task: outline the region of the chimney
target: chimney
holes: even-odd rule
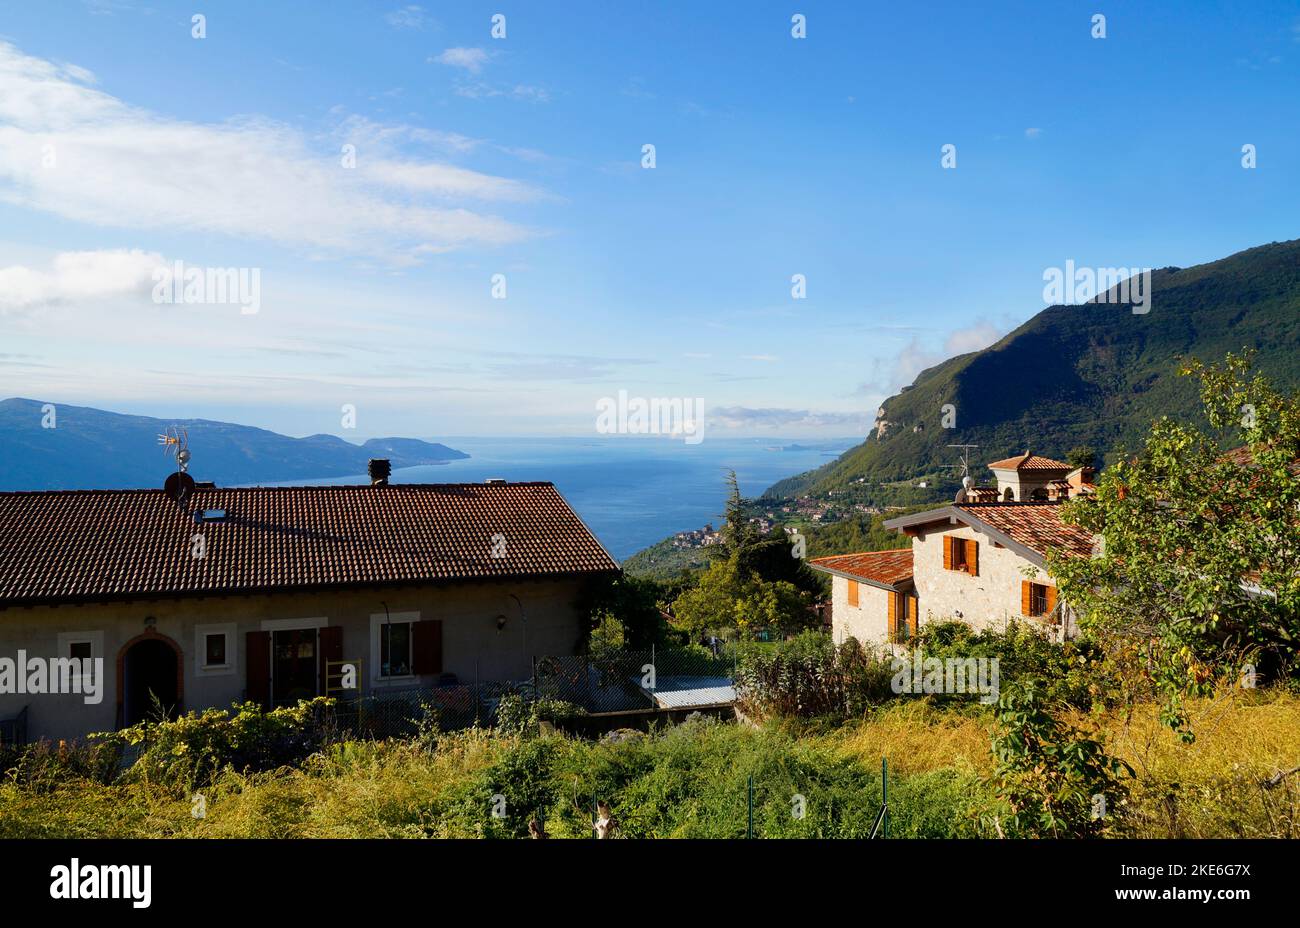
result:
[[[391,473],[391,464],[389,459],[370,459],[368,465],[368,471],[371,481],[371,486],[387,486],[389,482],[389,477]]]

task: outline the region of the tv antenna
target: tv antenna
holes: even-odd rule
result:
[[[946,446],[950,448],[962,449],[961,460],[960,464],[944,465],[949,468],[960,468],[962,473],[963,485],[967,485],[966,480],[971,477],[970,473],[969,456],[971,449],[976,449],[981,446],[973,444],[950,444]]]
[[[175,456],[178,472],[186,473],[191,456],[188,446],[188,434],[187,429],[174,425],[168,427],[166,432],[158,436],[158,444],[163,446],[164,454]]]
[[[195,489],[195,482],[186,472],[191,456],[188,446],[188,434],[185,428],[177,426],[170,426],[165,433],[158,435],[158,444],[163,447],[164,453],[175,457],[177,464],[177,471],[169,476],[165,482],[164,492],[183,508]]]

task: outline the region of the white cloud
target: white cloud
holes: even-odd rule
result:
[[[495,246],[527,238],[530,231],[508,220],[445,202],[454,198],[513,202],[536,197],[528,184],[397,153],[397,143],[430,141],[406,126],[362,132],[356,122],[344,126],[358,140],[355,169],[343,168],[339,140],[317,139],[285,124],[253,119],[211,125],[172,119],[133,106],[85,84],[94,75],[23,54],[0,41],[0,201],[95,225],[139,229],[197,230],[333,252],[399,259],[475,245]],[[429,133],[444,142],[460,137]]]
[[[733,406],[708,409],[705,419],[708,426],[732,429],[824,428],[841,427],[859,430],[867,426],[869,417],[863,412],[821,412],[781,408],[755,408]]]
[[[464,69],[474,74],[478,74],[487,62],[489,57],[488,53],[482,48],[453,47],[447,49],[430,60],[449,66]]]
[[[14,309],[31,309],[55,303],[148,294],[152,288],[154,269],[166,262],[159,253],[120,249],[60,253],[54,257],[49,270],[41,270],[19,265],[0,268],[0,313]]]
[[[417,5],[408,5],[386,14],[385,21],[396,28],[411,29],[421,29],[433,23],[423,8]]]
[[[1033,139],[1040,137],[1042,133],[1042,129],[1037,127],[1031,127],[1025,129],[1024,133],[1026,138]]]
[[[949,334],[945,342],[945,358],[980,350],[993,344],[1001,338],[1002,332],[990,322],[985,320],[978,320],[970,326],[955,330]]]

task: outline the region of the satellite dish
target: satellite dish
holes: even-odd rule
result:
[[[178,471],[169,475],[164,485],[164,493],[178,504],[183,504],[185,500],[192,496],[195,490],[195,481],[186,473]]]

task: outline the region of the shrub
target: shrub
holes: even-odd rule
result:
[[[1101,694],[1095,684],[1102,683],[1096,672],[1101,663],[1099,651],[1088,639],[1072,639],[1060,644],[1047,638],[1038,627],[1011,620],[1004,629],[985,629],[977,631],[961,621],[941,621],[924,624],[910,646],[929,658],[986,658],[998,660],[1000,684],[1035,681],[1049,701],[1078,708],[1088,708]]]
[[[883,661],[852,637],[837,647],[826,633],[809,631],[769,649],[746,649],[738,664],[736,675],[737,705],[744,713],[758,719],[776,716],[810,718],[832,715],[842,717],[859,716],[869,706],[891,698],[893,672],[889,662]]]
[[[92,740],[124,750],[129,746],[139,749],[139,755],[130,772],[131,776],[170,787],[188,789],[211,783],[226,768],[241,772],[269,770],[301,762],[331,740],[333,700],[319,697],[296,705],[266,711],[256,703],[235,704],[233,717],[230,711],[211,709],[198,713],[192,711],[173,720],[146,721],[120,731],[91,735]]]
[[[531,736],[538,734],[541,721],[558,725],[587,714],[583,708],[567,701],[548,698],[534,699],[522,694],[508,694],[500,698],[496,713],[496,727],[499,732],[510,735]]]
[[[1132,778],[1134,770],[1121,761],[1107,755],[1101,742],[1091,739],[1054,717],[1046,707],[1040,691],[1033,682],[1013,684],[1004,688],[998,706],[999,731],[991,743],[998,765],[994,778],[999,808],[994,822],[1000,833],[1010,837],[1097,837],[1115,829],[1127,790],[1118,778],[1125,773]]]

